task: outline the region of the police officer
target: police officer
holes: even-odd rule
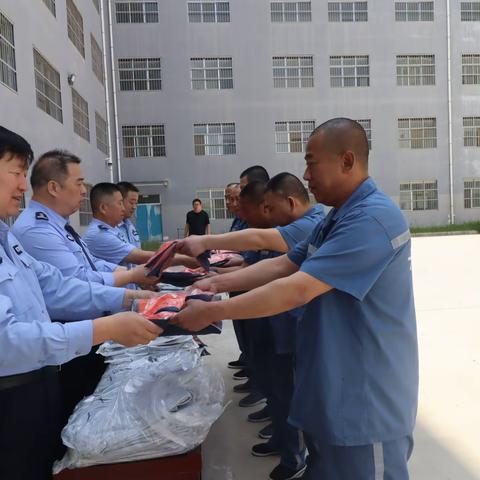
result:
[[[259,421],[271,417],[273,425],[271,436],[266,443],[256,445],[251,449],[255,455],[264,456],[280,452],[280,462],[270,474],[271,479],[299,478],[305,469],[305,447],[298,430],[287,422],[294,390],[294,361],[296,326],[296,321],[302,313],[302,308],[291,311],[269,317],[267,323],[269,342],[265,342],[260,352],[261,357],[258,361],[262,385],[266,392],[268,408],[249,415],[249,421]],[[322,205],[311,206],[308,193],[300,180],[292,174],[284,172],[272,177],[266,187],[264,202],[270,224],[280,226],[269,229],[250,229],[243,232],[212,237],[211,241],[228,249],[233,243],[238,247],[241,241],[244,249],[259,247],[258,240],[262,241],[263,252],[277,248],[279,252],[286,252],[292,249],[309,235],[313,229],[324,217],[324,210]],[[184,241],[183,249],[197,248],[196,239],[192,237]],[[202,237],[201,248],[209,245],[210,237]],[[279,254],[269,251],[270,255],[261,254],[260,258],[271,258]],[[261,433],[261,438],[265,438],[265,428]]]
[[[135,214],[139,197],[139,189],[133,184],[129,182],[124,181],[117,183],[117,185],[121,192],[123,197],[124,211],[124,220],[117,226],[122,233],[127,242],[133,245],[137,248],[141,249],[141,242],[136,228],[131,219]]]
[[[303,305],[307,305],[298,325],[297,334],[295,390],[289,422],[304,431],[309,452],[308,466],[303,479],[346,480],[405,480],[409,478],[407,464],[413,448],[413,434],[418,398],[418,352],[410,259],[411,244],[408,226],[398,206],[379,190],[368,174],[368,140],[361,125],[349,119],[337,118],[316,127],[308,142],[305,157],[307,165],[304,177],[317,201],[333,207],[325,219],[313,230],[311,235],[286,255],[262,262],[241,271],[212,278],[207,286],[218,290],[251,289],[248,293],[230,300],[208,304],[192,301],[172,322],[193,331],[221,318],[249,318],[276,314]]]
[[[117,263],[108,262],[97,257],[91,252],[70,224],[69,217],[79,209],[86,192],[84,176],[80,165],[81,161],[77,156],[63,150],[52,150],[42,155],[34,165],[30,179],[34,195],[27,208],[22,212],[12,228],[12,232],[21,242],[27,252],[38,260],[50,263],[60,269],[64,276],[73,276],[82,280],[87,280],[111,286],[121,286],[145,280],[145,273],[142,267],[129,271],[119,267]]]
[[[155,252],[143,250],[134,244],[128,242],[125,236],[119,228],[118,225],[123,221],[125,208],[121,191],[117,185],[110,183],[104,182],[98,184],[93,187],[90,193],[90,201],[93,214],[93,218],[84,234],[83,239],[93,254],[98,257],[111,262],[124,265],[133,264],[145,264]]]
[[[142,317],[132,312],[119,313],[106,317],[101,316],[104,310],[118,311],[129,304],[129,291],[81,281],[74,278],[64,278],[57,268],[36,260],[26,252],[4,222],[0,223],[0,478],[12,480],[46,480],[52,478],[52,464],[59,450],[62,407],[56,366],[89,352],[92,346],[109,339],[128,345],[147,343],[161,333],[161,329]],[[27,168],[33,157],[30,145],[20,136],[0,126],[0,217],[5,219],[18,214],[22,197],[27,188],[26,182]],[[50,316],[67,320],[64,324],[52,322]]]

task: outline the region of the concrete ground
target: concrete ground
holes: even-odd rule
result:
[[[420,394],[414,453],[410,463],[410,474],[412,480],[480,480],[480,281],[480,235],[464,236],[417,238],[413,239],[412,261],[414,277],[420,353]],[[232,386],[236,383],[232,378],[233,371],[226,368],[227,362],[238,357],[238,349],[230,322],[226,322],[225,332],[217,338],[206,337],[212,355],[207,361],[224,373],[229,403],[223,415],[213,427],[204,444],[204,480],[268,480],[268,474],[277,462],[277,458],[256,458],[249,453],[251,446],[259,440],[255,435],[264,424],[251,424],[246,421],[247,414],[256,410],[237,407],[241,395],[232,393]]]

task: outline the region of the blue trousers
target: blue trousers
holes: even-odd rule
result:
[[[411,435],[392,441],[368,445],[347,447],[321,444],[310,437],[306,435],[305,438],[309,453],[307,461],[307,469],[302,480],[409,480],[407,464],[413,449],[413,439]]]

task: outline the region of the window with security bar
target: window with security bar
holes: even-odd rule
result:
[[[480,147],[480,117],[463,117],[464,142],[464,147]]]
[[[56,17],[56,5],[55,0],[43,0],[43,2],[55,17]]]
[[[370,85],[369,80],[369,55],[363,55],[361,56],[330,56],[330,83],[332,88],[363,87],[367,87]]]
[[[328,2],[328,18],[329,22],[368,22],[368,2]]]
[[[476,1],[477,2],[461,2],[460,6],[461,16],[461,21],[480,21],[480,2]]]
[[[158,23],[159,19],[158,12],[158,2],[132,1],[117,1],[115,2],[116,14],[116,19],[117,23]]]
[[[144,91],[161,90],[161,58],[125,58],[118,60],[120,91]]]
[[[464,180],[464,208],[468,209],[475,208],[480,208],[480,178],[472,178]]]
[[[82,16],[73,1],[74,0],[66,0],[67,14],[67,30],[69,38],[81,54],[85,58],[84,35],[83,24],[83,20]]]
[[[396,57],[397,83],[398,86],[428,86],[435,85],[435,55],[400,55]]]
[[[273,57],[273,79],[275,88],[310,88],[314,86],[313,56],[285,56],[283,57]]]
[[[79,218],[80,226],[88,226],[91,221],[93,217],[90,200],[90,193],[92,188],[91,184],[86,183],[85,186],[87,191],[86,195],[80,204],[79,213]]]
[[[62,104],[60,78],[59,74],[42,56],[36,49],[33,50],[34,62],[35,88],[36,90],[36,103],[39,108],[63,124]]]
[[[400,206],[401,210],[409,211],[430,210],[438,210],[438,184],[437,180],[426,181],[406,182],[400,184]]]
[[[427,21],[434,21],[434,1],[408,1],[406,2],[395,2],[395,20],[398,22]]]
[[[364,129],[367,137],[369,149],[370,151],[372,148],[372,137],[371,120],[369,119],[358,119],[360,120],[356,120]]]
[[[297,153],[304,152],[306,144],[310,135],[315,127],[315,121],[288,121],[284,122],[275,122],[275,135],[276,153]]]
[[[194,124],[194,151],[196,156],[225,155],[236,154],[235,123],[209,123],[207,124]]]
[[[108,147],[108,139],[107,124],[103,117],[97,112],[95,112],[96,136],[97,148],[102,152],[108,155],[109,152]]]
[[[123,151],[125,157],[129,158],[142,157],[161,157],[166,156],[165,129],[164,125],[140,125],[136,126],[122,126]]]
[[[0,12],[0,82],[16,92],[17,90],[17,81],[16,62],[15,51],[14,28],[13,24]]]
[[[73,131],[86,140],[90,142],[89,124],[88,103],[76,90],[72,88],[73,121]]]
[[[467,85],[476,85],[480,84],[480,54],[463,54],[462,57],[462,84]]]
[[[91,33],[91,47],[92,65],[92,69],[95,75],[100,82],[104,85],[104,78],[103,57],[103,53],[98,43],[94,37]]]
[[[197,0],[188,2],[188,18],[190,23],[230,23],[230,7],[229,2],[206,0]]]
[[[233,89],[233,75],[232,58],[226,57],[222,58],[190,58],[191,68],[191,79],[192,89],[196,90],[209,89]]]
[[[400,148],[421,149],[437,147],[437,139],[436,118],[404,118],[402,119],[398,119],[399,137],[399,144]]]
[[[299,22],[311,22],[312,18],[311,9],[311,2],[274,1],[270,3],[271,13],[271,21],[274,23]]]
[[[227,210],[226,206],[225,197],[225,192],[224,188],[211,188],[205,189],[197,190],[196,195],[202,202],[203,209],[208,213],[210,219],[231,219],[235,216]]]

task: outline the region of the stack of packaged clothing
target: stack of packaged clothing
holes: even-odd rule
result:
[[[94,393],[78,404],[62,434],[62,439],[68,450],[63,459],[54,465],[54,474],[66,468],[76,468],[99,464],[124,462],[182,454],[195,448],[203,442],[211,426],[223,412],[224,384],[220,373],[205,365],[200,357],[200,349],[190,336],[178,336],[160,337],[146,346],[127,348],[111,342],[104,343],[99,349],[109,365]]]

